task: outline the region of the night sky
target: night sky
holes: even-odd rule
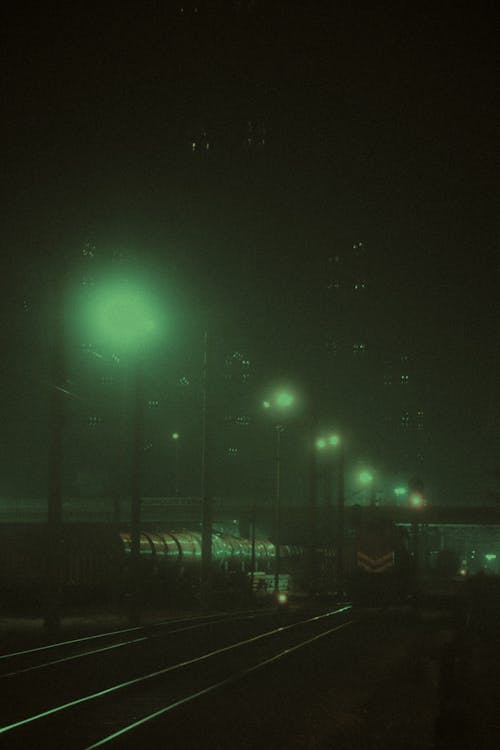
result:
[[[42,311],[45,273],[60,267],[90,238],[101,249],[121,247],[166,275],[189,322],[209,317],[228,336],[240,340],[258,364],[260,380],[284,375],[314,387],[312,357],[326,323],[321,300],[327,256],[359,239],[367,243],[384,304],[377,313],[387,341],[412,341],[432,437],[434,485],[451,503],[465,486],[462,501],[472,501],[471,486],[483,497],[495,486],[500,440],[498,283],[498,17],[495,3],[386,3],[200,2],[126,3],[102,10],[80,3],[10,10],[4,20],[3,171],[3,284],[2,339],[3,467],[7,491],[12,493],[28,465],[43,453],[43,388],[35,385],[43,343],[42,326],[27,322],[23,303]],[[266,146],[244,148],[249,122]],[[211,148],[201,154],[205,132]]]

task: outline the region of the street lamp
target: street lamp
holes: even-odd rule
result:
[[[361,483],[367,487],[369,486],[371,490],[370,497],[370,503],[373,507],[375,504],[375,500],[374,477],[371,471],[365,469],[359,472],[358,478]]]
[[[174,443],[175,449],[175,497],[179,497],[179,440],[180,436],[178,432],[173,432],[171,436]]]
[[[403,486],[398,486],[394,488],[394,492],[395,496],[399,499],[405,496],[407,496],[408,492],[407,488]]]
[[[143,424],[144,420],[143,401],[142,366],[146,348],[159,333],[161,316],[156,307],[151,290],[122,277],[109,280],[97,287],[87,301],[86,318],[86,327],[102,346],[116,349],[127,358],[134,372],[134,399],[132,433],[131,490],[131,582],[130,621],[133,626],[140,623],[140,538],[141,516],[141,476],[143,445]]]
[[[275,504],[274,513],[275,563],[274,590],[277,604],[279,602],[280,548],[280,515],[281,493],[281,436],[284,430],[284,426],[276,420],[274,426],[276,436],[275,449]],[[280,390],[271,398],[263,401],[263,408],[272,412],[273,414],[282,413],[294,405],[295,399],[293,395],[287,390]]]
[[[329,436],[321,437],[316,440],[316,447],[321,451],[328,449],[338,448],[338,479],[336,544],[337,562],[336,570],[337,576],[337,591],[342,593],[344,573],[343,568],[344,516],[345,501],[344,452],[344,442],[338,434],[330,434]],[[328,506],[331,511],[331,475],[332,463],[329,462],[329,470],[327,478],[328,486],[327,488]],[[331,518],[329,526],[331,527]]]

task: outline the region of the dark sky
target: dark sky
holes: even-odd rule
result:
[[[6,300],[29,294],[40,268],[92,235],[101,245],[122,243],[169,270],[201,309],[222,304],[236,326],[252,325],[254,346],[271,368],[278,350],[281,369],[301,366],[300,345],[322,322],[314,304],[327,255],[357,238],[369,242],[380,273],[395,297],[399,320],[390,321],[388,335],[405,335],[405,325],[428,370],[426,386],[435,402],[436,420],[447,421],[446,431],[464,427],[464,440],[491,444],[494,428],[483,419],[491,410],[500,418],[496,389],[498,358],[498,101],[497,12],[495,3],[201,2],[125,3],[102,9],[83,3],[34,7],[12,6],[3,23],[4,51],[3,224]],[[260,153],[242,150],[248,120],[266,128],[266,148]],[[208,154],[191,154],[189,142],[205,129],[212,145]]]

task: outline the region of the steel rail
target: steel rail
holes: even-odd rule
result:
[[[0,674],[0,680],[21,675],[30,672],[35,671],[82,658],[113,650],[118,648],[135,644],[141,642],[146,642],[155,639],[169,636],[221,623],[229,623],[233,621],[256,618],[257,614],[246,614],[237,616],[225,617],[207,622],[198,623],[184,627],[164,632],[151,634],[142,637],[124,641],[88,651],[81,652],[49,661]]]
[[[130,732],[138,727],[198,698],[221,689],[230,684],[234,683],[263,668],[314,642],[354,623],[358,620],[350,620],[327,630],[279,652],[258,663],[237,672],[224,679],[205,688],[175,701],[136,721],[86,747],[84,750],[94,750]]]
[[[89,641],[107,637],[112,637],[128,633],[144,630],[161,626],[175,625],[184,622],[191,622],[201,620],[207,620],[207,624],[211,624],[215,618],[227,618],[228,622],[232,618],[236,618],[244,614],[261,613],[266,613],[266,610],[240,610],[236,612],[227,612],[217,613],[210,615],[200,615],[193,617],[170,618],[166,620],[160,620],[144,625],[104,632],[69,640],[4,654],[0,654],[0,661],[27,655],[31,653],[42,652]]]
[[[0,727],[0,736],[21,727],[79,705],[105,696],[131,686],[136,685],[159,676],[184,668],[193,664],[207,660],[216,656],[258,641],[276,634],[284,632],[300,626],[324,619],[351,609],[351,604],[289,625],[279,627],[226,646],[219,648],[201,655],[132,679],[89,694],[25,718]]]

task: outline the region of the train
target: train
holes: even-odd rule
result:
[[[114,525],[65,523],[62,527],[59,549],[59,586],[65,602],[109,600],[119,601],[130,595],[131,531]],[[375,512],[368,512],[344,542],[342,593],[361,603],[377,603],[404,598],[411,589],[411,559],[406,538],[392,522]],[[163,529],[156,527],[140,532],[140,564],[141,590],[145,601],[168,603],[191,601],[199,595],[202,540],[200,531],[185,529]],[[0,603],[41,601],[46,583],[47,527],[41,524],[25,525],[8,524],[0,528]],[[250,539],[223,533],[212,533],[212,583],[214,591],[239,595],[250,590],[249,578],[252,566],[252,543]],[[288,575],[296,591],[338,592],[338,561],[335,547],[326,545],[314,551],[316,579],[311,584],[308,552],[303,545],[284,544],[279,547],[280,573]],[[274,569],[277,549],[271,540],[257,538],[254,547],[254,572],[266,574],[269,581]]]
[[[358,603],[375,605],[406,600],[413,592],[415,583],[414,562],[409,549],[409,540],[406,530],[399,527],[385,515],[382,508],[374,507],[364,508],[356,527],[356,532],[348,557],[351,566],[348,575],[351,598]]]
[[[63,524],[59,552],[59,585],[65,601],[74,602],[89,600],[120,600],[129,594],[132,536],[130,531],[103,524]],[[140,537],[140,565],[141,587],[145,600],[177,601],[196,596],[199,585],[202,543],[201,532],[186,529],[172,530],[141,530]],[[45,587],[47,551],[47,530],[45,526],[9,525],[0,529],[0,593],[2,601],[40,601]],[[221,533],[212,533],[212,581],[215,590],[233,592],[246,588],[252,564],[252,540]],[[255,539],[254,552],[254,571],[270,574],[273,570],[276,553],[275,545],[267,539]],[[287,569],[299,562],[302,556],[302,549],[296,545],[280,545],[280,558]]]

